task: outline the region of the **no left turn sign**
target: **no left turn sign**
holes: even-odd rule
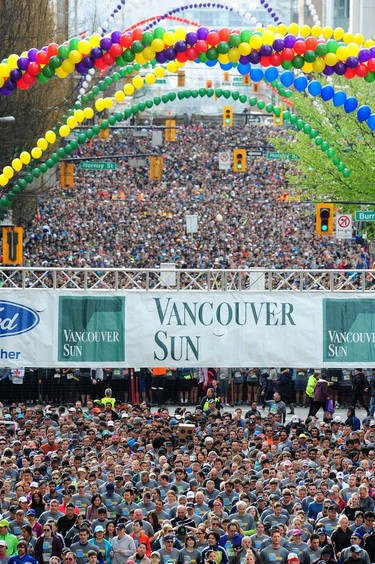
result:
[[[224,152],[219,152],[219,170],[229,170],[230,168],[230,151],[222,151]]]

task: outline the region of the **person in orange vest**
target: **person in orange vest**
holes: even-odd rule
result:
[[[163,402],[164,390],[166,380],[167,368],[165,367],[156,367],[152,368],[151,391],[151,397],[153,405],[162,405]]]

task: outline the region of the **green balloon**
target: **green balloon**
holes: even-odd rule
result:
[[[86,95],[82,95],[82,98],[81,99],[83,104],[87,104],[89,101],[89,97]]]
[[[52,69],[56,69],[60,67],[62,64],[62,60],[61,58],[57,56],[50,57],[49,64]]]
[[[281,114],[281,108],[279,107],[273,107],[271,104],[272,108],[270,111],[270,113],[273,112],[275,116],[279,117]]]
[[[321,145],[323,141],[321,137],[319,136],[318,135],[315,139],[315,144],[316,146],[320,146]]]
[[[243,94],[242,93],[239,97],[239,101],[244,104],[247,102],[247,96]]]
[[[318,133],[318,131],[314,129],[312,129],[309,135],[310,139],[313,139],[317,137]]]
[[[304,129],[303,127],[304,131],[305,134],[309,134],[311,132],[312,128],[311,124],[307,123],[306,125],[305,123]]]
[[[212,47],[208,49],[206,53],[207,60],[216,60],[218,57],[218,51],[216,48]]]
[[[109,125],[109,124],[108,120],[102,120],[101,124],[100,125],[101,129],[106,130],[104,129],[108,129]]]
[[[304,60],[309,63],[311,63],[315,61],[316,59],[316,55],[314,51],[312,50],[307,50],[304,55]]]
[[[239,99],[240,93],[238,91],[233,91],[232,94],[233,101],[234,99],[235,101]]]
[[[45,174],[48,170],[48,168],[46,164],[44,163],[43,162],[40,166],[40,169],[43,174]]]
[[[364,79],[367,83],[371,83],[374,82],[375,78],[375,72],[369,72],[364,78]],[[350,174],[350,171],[349,172]]]
[[[153,107],[153,101],[151,100],[147,100],[145,103],[147,108],[150,109]],[[121,121],[122,117],[121,119],[118,121]]]
[[[135,56],[133,52],[130,50],[128,49],[124,51],[122,55],[123,58],[126,63],[133,62],[135,58]]]
[[[296,56],[295,56],[292,62],[292,66],[297,69],[301,69],[303,66],[305,62],[303,57],[298,55]]]
[[[240,44],[241,40],[241,36],[240,35],[236,33],[232,33],[229,37],[228,41],[228,45],[231,47],[236,47]]]
[[[266,105],[266,109],[267,113],[272,113],[274,109],[273,105],[269,103],[269,104]]]
[[[32,171],[32,173],[35,178],[39,178],[41,174],[41,172],[39,168],[34,168]]]
[[[226,54],[229,52],[230,48],[230,47],[227,42],[222,41],[217,44],[217,49],[218,53],[222,54]]]
[[[176,98],[176,93],[174,92],[170,92],[169,95],[169,99],[170,101],[174,101]]]
[[[338,48],[338,44],[336,40],[332,39],[330,39],[326,44],[328,53],[336,53],[336,52]]]
[[[283,61],[282,60],[281,65],[284,70],[289,70],[293,68],[293,65],[291,61]]]
[[[212,97],[214,94],[215,93],[213,89],[212,88],[208,88],[206,92],[208,97]]]
[[[321,150],[324,152],[328,151],[329,147],[329,143],[327,141],[323,141],[321,145]]]
[[[340,162],[337,166],[338,171],[343,172],[345,170],[345,166],[344,163]]]
[[[336,166],[340,163],[340,159],[339,157],[335,157],[333,160],[333,164]]]
[[[146,106],[144,102],[140,102],[138,105],[138,108],[140,112],[143,112],[145,110]],[[169,100],[169,97],[168,98]]]
[[[208,59],[206,53],[199,53],[198,56],[199,61],[202,63],[206,63]]]
[[[206,94],[206,89],[202,88],[200,88],[198,92],[199,92],[199,96],[202,97],[204,97]]]
[[[128,74],[132,74],[133,70],[133,66],[129,65],[126,68],[127,75]]]
[[[241,30],[240,36],[241,42],[249,42],[250,39],[252,35],[252,32],[249,30],[243,30],[242,32]]]
[[[49,169],[53,168],[55,166],[55,162],[50,158],[48,160],[47,158],[46,164]]]
[[[285,97],[288,99],[292,97],[293,96],[293,92],[291,90],[287,90],[285,93]]]
[[[290,121],[292,124],[296,124],[298,120],[298,116],[294,114],[292,115],[291,116]]]
[[[51,78],[55,75],[55,71],[48,65],[46,65],[43,69],[42,74],[47,78]]]
[[[65,156],[65,152],[64,148],[60,147],[59,149],[58,147],[57,153],[59,157],[60,158],[64,158]]]
[[[117,121],[115,115],[110,115],[112,116],[109,116],[108,120],[109,124],[113,126],[115,125]]]
[[[284,111],[283,114],[283,120],[288,121],[290,120],[291,116],[290,112],[288,111]],[[277,115],[275,110],[277,109],[275,108],[274,112],[275,114],[276,115]]]
[[[281,97],[284,97],[286,92],[285,93],[285,89],[284,88],[280,88],[279,87],[278,92]]]
[[[321,43],[316,46],[315,51],[316,55],[320,57],[323,57],[328,53],[326,44]]]
[[[299,130],[303,129],[303,128],[305,124],[304,120],[298,119],[296,125],[297,129]]]
[[[256,97],[252,97],[252,99],[251,97],[249,101],[250,105],[251,106],[255,106],[257,103],[257,99]]]
[[[121,78],[124,78],[126,76],[127,72],[125,68],[122,68],[119,70],[119,74]]]
[[[261,110],[264,109],[266,104],[265,103],[263,100],[259,100],[257,103],[258,110],[259,109]]]
[[[231,96],[231,91],[226,89],[224,90],[223,91],[223,95],[225,99],[229,99]]]
[[[164,37],[165,32],[165,28],[161,27],[155,27],[154,32],[154,38],[161,39],[165,38]]]
[[[329,150],[328,148],[327,155],[328,157],[332,159],[333,158],[335,154],[335,150],[331,148]]]
[[[79,132],[78,139],[78,143],[80,144],[84,144],[86,141],[86,133],[81,132],[80,134]]]
[[[162,97],[162,101],[164,104],[168,103],[169,99],[169,95],[167,94],[163,94]]]
[[[97,85],[95,85],[92,90],[92,93],[96,96],[98,95],[99,91],[99,89]]]
[[[111,86],[113,82],[112,78],[110,77],[106,77],[104,81],[106,85],[107,86]]]
[[[126,62],[122,55],[121,55],[116,58],[116,64],[120,67],[124,66],[126,63]]]
[[[130,49],[133,53],[140,53],[143,51],[144,47],[142,42],[137,40],[131,44]]]
[[[61,45],[58,49],[58,55],[63,58],[65,59],[68,58],[68,57],[70,50],[68,46],[66,45]]]
[[[199,95],[199,94],[198,90],[195,89],[191,91],[191,95],[193,98],[197,98]]]
[[[147,31],[143,33],[142,38],[142,43],[147,46],[150,46],[154,38],[154,34],[152,32],[148,31]]]
[[[154,100],[153,99],[155,105],[157,106],[161,104],[161,98],[159,97],[155,97]],[[183,92],[179,92],[180,95]]]
[[[74,139],[69,143],[69,144],[71,148],[71,152],[72,152],[78,148],[78,140]]]
[[[98,87],[100,91],[105,91],[106,89],[106,85],[105,81],[101,80],[98,83]]]
[[[14,193],[18,194],[22,192],[21,187],[20,188],[19,184],[14,184],[16,185],[13,185],[12,189]]]
[[[350,176],[351,172],[351,171],[345,168],[343,171],[343,175],[346,179],[347,178]],[[13,189],[14,191],[14,186]]]
[[[191,94],[191,90],[186,90],[185,93],[185,98],[190,98]]]
[[[93,138],[94,134],[93,129],[90,128],[86,130],[86,138],[89,139]]]
[[[72,154],[73,150],[73,149],[70,143],[66,145],[64,149],[65,150],[65,154],[68,155]]]
[[[80,39],[76,38],[72,38],[69,42],[69,47],[71,51],[73,50],[77,50],[78,48],[79,43]]]
[[[56,153],[52,153],[51,156],[51,158],[54,162],[56,164],[58,163],[60,159],[59,158],[58,154]]]
[[[22,190],[26,188],[27,184],[26,180],[23,178],[21,178],[18,182],[20,187],[21,187]],[[39,172],[40,174],[40,169]]]
[[[185,92],[183,91],[179,91],[177,94],[178,99],[181,100],[185,98]]]
[[[141,65],[138,63],[134,63],[133,68],[135,69],[133,70],[139,71],[141,69]]]
[[[92,128],[94,135],[98,135],[100,131],[100,126],[97,124],[95,124]]]
[[[215,92],[217,98],[220,98],[223,94],[223,90],[219,88],[220,89],[216,89]]]
[[[11,203],[5,196],[2,196],[0,200],[0,206],[1,208],[6,209],[10,207]]]

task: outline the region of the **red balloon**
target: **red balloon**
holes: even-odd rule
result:
[[[36,62],[40,64],[47,64],[49,60],[49,56],[47,52],[42,50],[43,51],[39,51],[36,55]]]
[[[368,70],[372,72],[375,71],[375,58],[372,58],[368,60],[367,64]]]
[[[368,73],[368,69],[366,65],[362,63],[360,63],[357,67],[356,71],[357,75],[357,76],[361,77],[365,77]]]
[[[270,57],[271,65],[275,67],[276,67],[280,65],[282,61],[282,58],[280,54],[278,53],[273,53]]]
[[[294,46],[294,52],[299,55],[303,55],[306,51],[306,45],[305,41],[301,40],[297,40]]]
[[[25,81],[24,83],[23,76],[17,83],[18,88],[22,90],[27,90],[30,86],[30,84],[27,84]]]
[[[271,64],[271,57],[261,56],[260,61],[260,65],[263,67],[269,67]]]
[[[142,29],[138,28],[137,28],[133,31],[132,35],[133,41],[137,41],[136,40],[140,41],[142,39],[143,31]]]
[[[241,30],[237,29],[233,29],[231,32],[231,34],[236,34],[240,35],[241,34]]]
[[[28,66],[27,72],[31,75],[36,76],[41,70],[41,69],[40,65],[36,62],[30,62]]]
[[[110,66],[114,64],[115,62],[115,57],[113,57],[109,51],[102,56],[102,60],[103,62],[106,66]]]
[[[116,43],[114,45],[113,43],[109,50],[109,53],[115,58],[116,58],[123,54],[123,50],[122,46]]]
[[[314,51],[318,43],[317,39],[313,37],[310,37],[305,40],[306,48],[306,50],[312,50]]]
[[[31,85],[32,84],[36,81],[36,77],[32,75],[26,71],[23,75],[21,79],[19,80],[22,80],[27,84]]]
[[[187,61],[188,60],[187,53],[185,52],[178,52],[176,56],[176,59],[180,62],[182,63]]]
[[[195,47],[197,52],[200,53],[206,52],[208,50],[208,46],[205,40],[197,40]]]
[[[98,69],[102,70],[106,70],[108,67],[109,66],[105,64],[102,59],[99,59],[95,60],[95,65]]]
[[[219,37],[220,41],[224,41],[224,42],[228,41],[230,34],[231,36],[231,31],[227,28],[222,28],[219,32]]]
[[[52,43],[48,45],[47,50],[48,53],[50,57],[59,55],[58,54],[58,46],[56,43]]]
[[[189,47],[186,51],[187,59],[191,61],[193,61],[197,58],[198,54],[198,51],[193,47]]]
[[[281,53],[282,60],[287,61],[292,61],[294,58],[294,54],[293,49],[289,48],[284,48],[282,52]]]
[[[347,68],[344,74],[345,78],[349,79],[349,80],[354,78],[356,75],[356,69],[352,68]]]
[[[206,40],[209,45],[214,47],[215,46],[219,43],[220,40],[219,35],[217,32],[212,31],[207,35]]]
[[[130,33],[125,33],[121,35],[120,39],[120,43],[123,47],[128,48],[131,46],[133,40],[132,39],[132,34]]]

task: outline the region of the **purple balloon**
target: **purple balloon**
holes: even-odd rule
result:
[[[10,73],[10,77],[11,81],[17,82],[22,76],[22,71],[19,69],[12,69]]]
[[[186,43],[190,45],[194,45],[196,43],[197,39],[197,34],[194,32],[190,32],[186,34]]]
[[[94,59],[90,56],[86,56],[82,61],[82,65],[87,69],[89,69],[93,68],[95,64]]]
[[[357,68],[358,64],[358,58],[353,56],[347,57],[346,64],[348,68]]]
[[[284,48],[285,44],[283,39],[275,39],[273,43],[273,49],[278,52],[281,52]]]
[[[5,89],[9,90],[10,92],[14,91],[17,87],[17,86],[14,81],[7,79],[4,84]]]
[[[296,39],[292,34],[291,36],[290,34],[285,36],[284,41],[285,48],[293,48],[295,44],[296,40]]]
[[[33,48],[28,51],[28,57],[31,62],[35,62],[36,60],[36,56],[38,52],[38,49],[34,48]]]
[[[204,40],[206,39],[209,32],[207,28],[203,27],[202,28],[198,28],[197,32],[197,36],[199,40]]]
[[[261,56],[265,56],[266,57],[271,56],[272,52],[272,47],[269,45],[262,45],[260,49],[260,52]]]
[[[17,62],[18,68],[22,70],[26,70],[28,68],[29,62],[30,62],[28,58],[24,57],[20,57]]]
[[[112,41],[111,39],[107,37],[103,37],[100,42],[100,47],[104,50],[108,51],[112,45]]]
[[[374,58],[375,56],[375,46],[371,47],[369,51],[370,51],[370,58]]]
[[[248,55],[244,56],[242,56],[244,55],[240,56],[239,63],[245,65],[249,63],[250,61],[250,57]]]
[[[4,96],[9,96],[12,92],[3,86],[3,87],[0,88],[0,93]]]
[[[83,65],[82,60],[81,62],[75,65],[75,69],[81,74],[86,74],[87,72],[87,68]]]
[[[335,73],[338,75],[344,75],[347,67],[345,63],[341,61],[339,61],[335,64],[334,69]]]
[[[122,34],[120,31],[115,31],[111,33],[111,38],[113,43],[120,43],[120,39]]]
[[[187,46],[186,42],[181,40],[182,41],[177,41],[174,46],[176,52],[185,52],[187,48]]]
[[[330,66],[327,65],[323,71],[323,75],[324,74],[327,76],[331,76],[334,72],[334,67]]]
[[[165,51],[165,55],[167,59],[168,60],[172,61],[175,60],[176,56],[176,50],[172,47],[168,47]]]
[[[163,50],[162,52],[160,52],[156,53],[155,57],[158,63],[162,64],[166,63],[167,59],[166,55],[165,54]]]
[[[261,56],[259,52],[257,51],[252,51],[249,56],[249,62],[253,64],[257,64],[260,62]]]
[[[102,49],[98,47],[93,47],[90,53],[90,55],[94,61],[95,60],[99,59],[102,57],[103,53]]]
[[[359,62],[363,63],[368,61],[371,57],[370,50],[366,49],[363,49],[359,51],[358,58]]]

